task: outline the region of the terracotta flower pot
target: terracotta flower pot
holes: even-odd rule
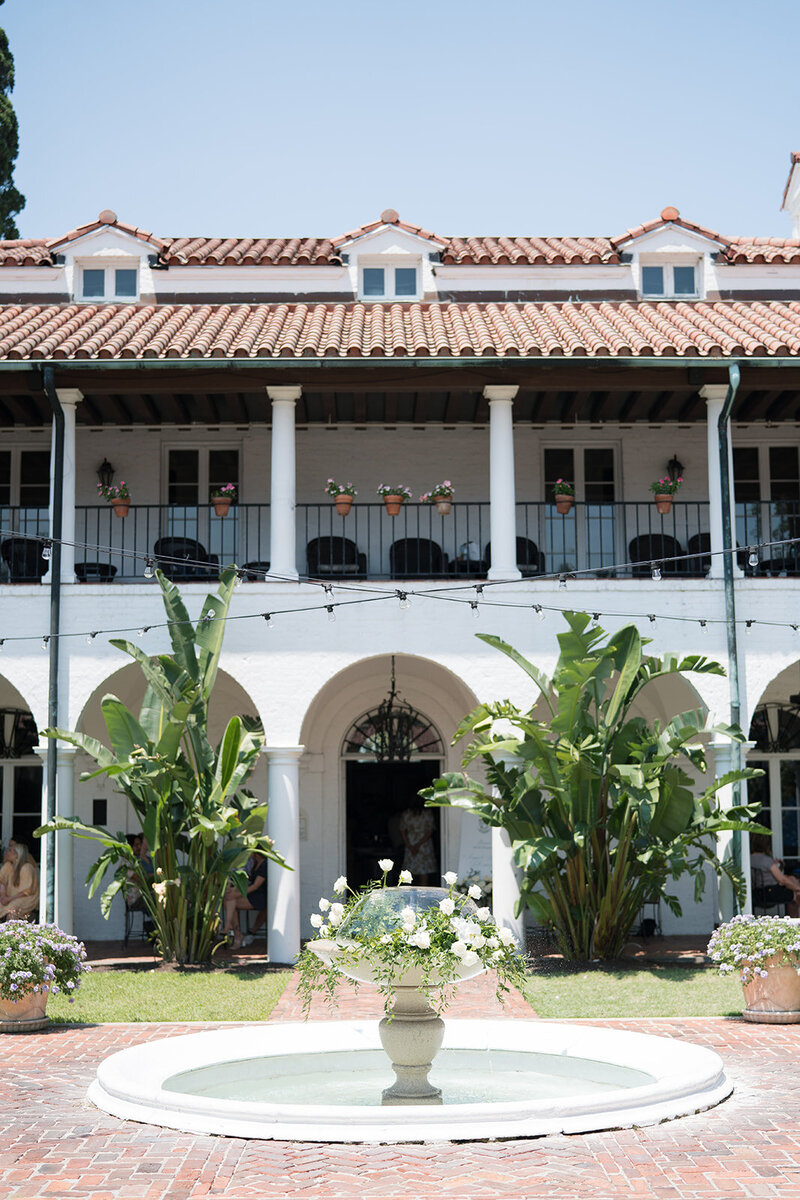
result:
[[[114,510],[115,516],[119,518],[123,518],[127,516],[130,508],[130,499],[118,499],[116,500],[111,500],[110,502]]]
[[[742,984],[746,1007],[741,1015],[750,1022],[772,1023],[800,1023],[800,978],[794,965],[777,965],[781,956],[774,956],[764,960],[762,965],[767,971],[766,979],[757,975],[750,983]]]
[[[383,497],[386,510],[388,514],[393,517],[398,515],[401,509],[405,499],[403,495],[389,494]]]
[[[444,497],[435,498],[434,502],[438,513],[443,516],[447,515],[451,512],[452,502],[450,498]]]
[[[564,494],[557,494],[555,498],[555,506],[558,513],[562,515],[566,515],[570,512],[574,502],[574,498],[572,495]]]
[[[666,515],[670,513],[672,508],[673,498],[670,494],[656,493],[654,498],[658,513],[662,515]]]
[[[343,517],[348,515],[351,509],[353,502],[353,497],[348,494],[340,494],[334,497],[334,502],[338,515]]]
[[[220,517],[225,517],[228,513],[231,506],[231,500],[227,498],[213,498],[212,501],[216,515]]]
[[[36,993],[32,992],[15,1001],[0,997],[0,1033],[25,1033],[43,1029],[50,1023],[45,1011],[49,993]]]

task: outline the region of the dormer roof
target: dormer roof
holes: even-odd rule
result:
[[[138,240],[144,242],[162,252],[165,247],[165,243],[150,232],[134,226],[119,221],[114,210],[106,209],[99,214],[96,220],[72,230],[60,237],[50,240],[47,244],[51,253],[56,253],[61,251],[63,247],[82,239],[104,228],[113,228]]]
[[[627,230],[622,236],[614,239],[615,246],[621,247],[666,227],[675,227],[713,243],[718,248],[725,248],[731,240],[704,226],[687,221],[681,217],[678,209],[672,206],[667,206],[661,212],[659,218]]]

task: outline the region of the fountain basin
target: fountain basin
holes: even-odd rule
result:
[[[112,1116],[195,1133],[290,1141],[395,1143],[525,1137],[647,1125],[706,1109],[722,1101],[733,1090],[717,1053],[682,1041],[589,1026],[513,1020],[447,1020],[443,1049],[431,1077],[443,1090],[442,1105],[380,1106],[381,1087],[392,1078],[374,1022],[320,1022],[268,1024],[192,1034],[143,1044],[115,1053],[100,1064],[88,1098]]]

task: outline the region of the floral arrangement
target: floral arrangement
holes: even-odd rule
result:
[[[649,485],[649,489],[655,494],[669,495],[673,497],[682,485],[683,481],[681,476],[676,479],[665,478],[653,482]]]
[[[481,894],[488,898],[492,895],[493,885],[492,877],[480,875],[477,870],[472,870],[469,874],[465,876],[456,883],[456,890],[461,894],[466,895],[470,895],[470,889],[477,886]]]
[[[0,925],[0,997],[7,1000],[17,1000],[31,993],[65,993],[72,1000],[84,974],[92,969],[85,961],[85,946],[73,936],[64,932],[54,925],[37,925],[25,921],[11,920]]]
[[[721,974],[729,974],[736,970],[740,972],[741,983],[747,984],[757,977],[766,977],[768,972],[764,965],[767,960],[777,955],[779,965],[794,966],[800,975],[800,923],[787,917],[739,915],[717,928],[712,935],[707,948],[708,955],[718,966]]]
[[[458,879],[454,872],[445,873],[441,899],[428,908],[416,908],[409,904],[399,909],[367,902],[383,889],[387,889],[387,878],[395,863],[388,858],[377,863],[384,876],[360,891],[352,890],[343,875],[333,885],[334,895],[348,898],[332,902],[324,896],[309,920],[321,942],[334,941],[339,950],[336,966],[328,966],[313,952],[314,940],[310,941],[298,960],[299,990],[307,1014],[315,990],[322,990],[331,1003],[341,972],[349,965],[369,961],[386,1002],[387,1014],[394,988],[408,970],[416,967],[422,979],[421,987],[432,1006],[441,1012],[462,969],[480,964],[497,972],[497,995],[501,1000],[511,986],[522,987],[526,979],[524,965],[511,932],[496,925],[489,908],[476,906],[483,893],[479,885],[470,883],[465,896],[457,889]],[[394,894],[413,882],[410,871],[402,870],[399,876],[400,889],[389,889]]]
[[[575,496],[575,485],[560,478],[555,481],[552,488],[554,495],[564,495]]]
[[[237,485],[233,483],[228,483],[223,485],[219,485],[212,488],[210,492],[210,497],[212,501],[217,499],[228,500],[232,502],[236,501],[238,492]]]
[[[452,499],[454,492],[454,488],[449,480],[444,480],[443,482],[436,485],[430,491],[421,495],[419,499],[421,503],[428,504],[434,503],[436,499]]]
[[[125,481],[121,480],[119,484],[107,484],[98,483],[98,496],[109,502],[116,500],[124,500],[129,501],[131,497],[129,488]]]
[[[380,484],[377,490],[377,494],[382,497],[391,496],[401,496],[406,500],[410,500],[412,494],[410,488],[406,485],[390,485]]]
[[[357,490],[351,482],[345,483],[336,483],[333,478],[329,478],[324,489],[327,494],[334,498],[339,495],[357,496]]]

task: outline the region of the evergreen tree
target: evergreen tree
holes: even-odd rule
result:
[[[9,96],[14,87],[14,59],[10,51],[6,32],[0,27],[0,239],[12,239],[20,237],[14,217],[24,208],[25,198],[13,184],[13,170],[19,147],[17,118]]]

